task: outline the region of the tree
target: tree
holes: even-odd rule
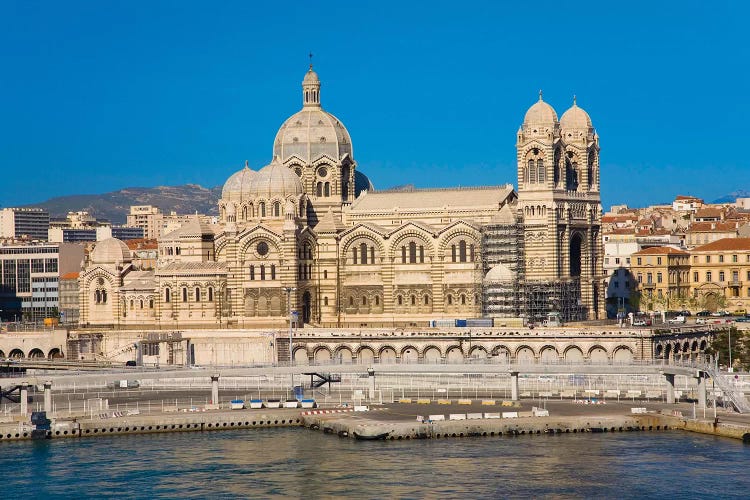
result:
[[[716,334],[706,350],[706,354],[717,357],[719,364],[728,365],[729,361],[729,337],[731,337],[732,366],[747,371],[750,367],[750,334],[746,331],[739,331],[735,326]]]

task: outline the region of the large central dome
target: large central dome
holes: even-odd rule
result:
[[[299,158],[303,163],[310,164],[324,155],[329,157],[336,161],[343,159],[346,155],[353,156],[351,138],[343,124],[333,115],[323,110],[320,104],[320,81],[311,66],[302,83],[303,91],[303,109],[286,120],[279,130],[274,141],[273,155],[274,159],[283,163],[293,156]]]

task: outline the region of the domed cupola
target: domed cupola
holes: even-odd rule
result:
[[[302,82],[303,102],[303,108],[285,121],[280,128],[274,140],[273,157],[285,165],[290,158],[295,157],[302,163],[311,164],[323,156],[326,156],[337,162],[353,154],[353,150],[350,135],[342,123],[333,115],[323,110],[321,106],[320,95],[321,83],[317,74],[313,69],[311,65]]]
[[[562,116],[560,120],[560,124],[563,129],[576,129],[578,130],[582,129],[587,131],[593,128],[592,122],[587,112],[581,108],[577,106],[575,95],[573,99],[573,104]]]
[[[131,253],[127,245],[122,241],[116,238],[107,238],[96,243],[94,248],[89,257],[91,264],[119,266],[128,263],[132,262]]]
[[[546,127],[553,128],[558,122],[558,118],[556,113],[552,106],[543,101],[541,89],[539,95],[539,100],[529,108],[525,115],[523,125],[525,129],[532,128],[542,128]]]
[[[250,185],[249,192],[252,198],[259,199],[286,198],[290,196],[296,197],[303,194],[303,187],[299,178],[293,171],[274,160],[273,162],[260,170],[253,179]]]
[[[240,202],[244,201],[249,197],[251,181],[257,176],[257,172],[249,168],[247,160],[244,167],[244,168],[236,172],[229,177],[225,183],[222,190],[222,199],[228,201]]]

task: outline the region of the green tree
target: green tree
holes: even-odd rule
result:
[[[730,347],[729,338],[731,335],[731,341],[732,363],[733,367],[745,370],[750,369],[750,334],[746,331],[739,331],[735,326],[716,334],[706,350],[706,353],[718,358],[719,364],[727,366],[729,363],[729,351]]]

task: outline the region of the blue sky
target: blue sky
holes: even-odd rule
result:
[[[247,159],[256,170],[270,161],[274,136],[282,122],[301,107],[300,85],[311,50],[322,82],[322,104],[345,124],[352,136],[356,161],[378,189],[411,182],[419,187],[515,183],[515,133],[540,90],[561,116],[577,94],[579,105],[588,111],[601,138],[602,200],[605,207],[618,202],[640,207],[686,193],[712,200],[738,189],[750,189],[747,147],[750,76],[747,2],[587,2],[333,2],[167,2],[151,1],[41,2],[0,0],[0,166],[3,176],[0,205],[26,204],[65,194],[100,193],[126,187],[185,184],[219,185]]]

